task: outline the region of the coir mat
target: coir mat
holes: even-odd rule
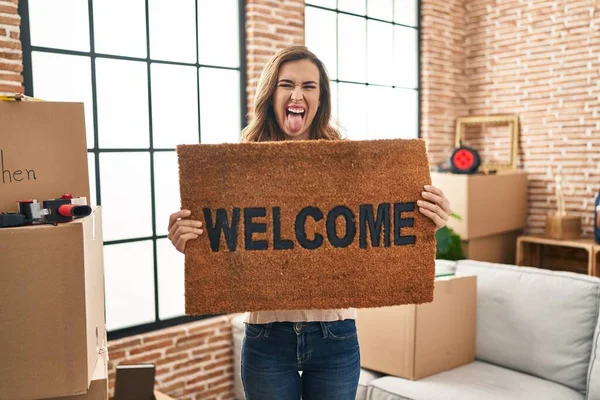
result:
[[[250,143],[181,145],[177,147],[182,208],[192,210],[191,218],[203,222],[204,233],[197,239],[187,242],[185,254],[185,283],[186,315],[270,310],[363,308],[432,302],[433,296],[435,257],[435,224],[420,213],[416,205],[425,185],[431,183],[425,145],[421,138],[362,141],[293,141]]]

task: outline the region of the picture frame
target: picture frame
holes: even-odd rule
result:
[[[508,125],[510,132],[511,145],[510,146],[510,158],[508,163],[490,163],[482,162],[481,167],[482,170],[492,170],[515,169],[517,168],[517,158],[519,134],[519,117],[516,115],[495,115],[491,116],[470,116],[458,117],[456,123],[455,146],[458,148],[462,144],[466,125],[481,125],[485,124],[504,125]]]

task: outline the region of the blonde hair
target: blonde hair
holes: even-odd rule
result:
[[[311,124],[309,139],[337,140],[341,139],[341,133],[331,124],[331,97],[329,77],[323,63],[310,51],[304,46],[293,46],[277,52],[267,63],[263,70],[258,82],[254,100],[254,114],[252,120],[242,132],[242,142],[278,141],[285,140],[286,136],[277,123],[273,106],[273,99],[280,69],[286,62],[302,60],[308,60],[317,66],[320,76],[320,105]]]

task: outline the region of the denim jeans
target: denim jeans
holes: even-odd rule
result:
[[[318,399],[337,400],[355,400],[360,370],[360,359],[358,338],[354,319],[348,319],[343,321],[298,323],[284,322],[277,322],[266,324],[246,324],[241,357],[241,376],[247,400],[314,400]]]

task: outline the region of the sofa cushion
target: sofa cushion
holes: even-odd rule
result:
[[[360,372],[358,385],[356,397],[356,400],[368,400],[368,390],[370,383],[374,380],[383,376],[383,374],[373,371],[361,368]]]
[[[580,274],[463,260],[457,263],[456,275],[477,275],[477,326],[476,359],[524,372],[565,385],[583,393],[586,389],[588,367],[592,350],[593,337],[598,317],[600,279]]]
[[[455,261],[439,259],[435,259],[435,271],[436,275],[444,274],[455,273],[456,266],[457,262]]]
[[[370,395],[369,400],[501,400],[584,400],[583,395],[562,385],[525,374],[479,361],[475,362],[419,380],[413,381],[391,376],[382,377],[371,382]]]

